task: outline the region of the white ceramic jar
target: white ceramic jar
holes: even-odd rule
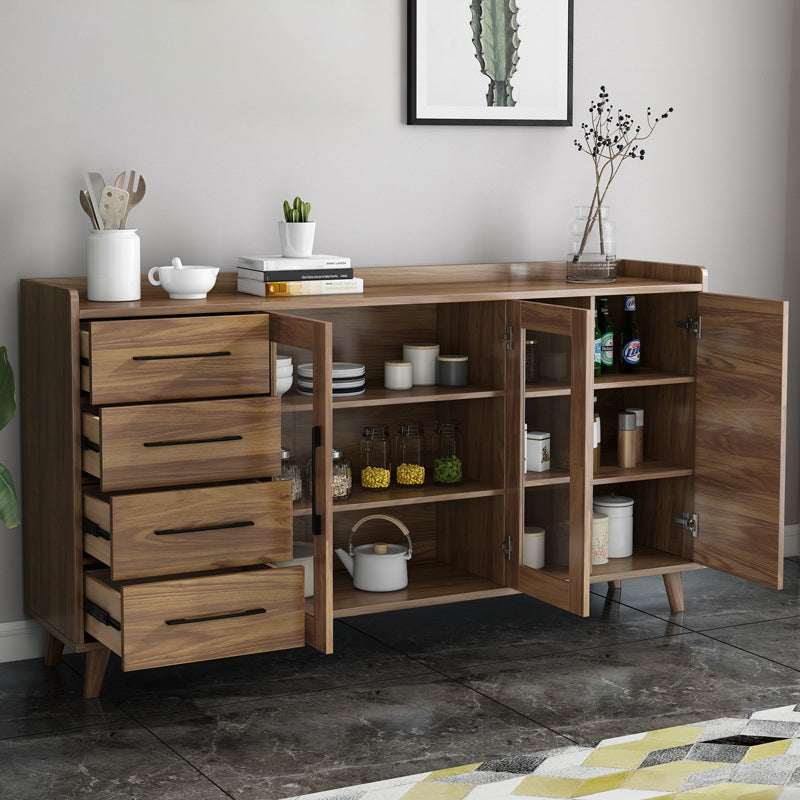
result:
[[[608,553],[609,537],[609,518],[607,514],[603,513],[593,512],[591,548],[591,566],[600,565],[608,563],[609,557]]]
[[[440,352],[440,346],[436,344],[403,344],[403,360],[412,362],[412,375],[413,385],[435,385],[437,381],[437,362]]]
[[[86,252],[87,268],[87,300],[92,301],[135,301],[141,298],[140,240],[135,229],[121,230],[93,230],[88,233]]]
[[[596,496],[593,502],[593,511],[608,515],[608,558],[619,558],[631,556],[633,552],[633,513],[634,499],[629,497],[612,495]]]
[[[526,431],[526,471],[540,472],[549,470],[551,462],[550,447],[550,436],[549,432],[533,431]]]
[[[538,526],[525,526],[523,536],[523,564],[528,567],[535,569],[542,569],[545,565],[545,529]]]
[[[392,360],[384,362],[384,385],[386,389],[395,390],[407,390],[411,388],[413,384],[413,370],[411,361]]]

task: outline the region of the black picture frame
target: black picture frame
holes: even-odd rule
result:
[[[573,42],[573,0],[505,0],[505,27],[497,25],[491,31],[501,30],[500,39],[492,38],[482,19],[491,0],[462,0],[466,13],[466,28],[459,8],[459,19],[453,19],[454,3],[443,0],[407,0],[407,125],[523,125],[568,126],[572,124]],[[506,81],[493,81],[486,70],[493,42],[505,57],[496,59],[509,73]],[[530,58],[532,44],[524,50],[526,33],[517,13],[524,13],[530,20],[545,23],[531,28],[530,40],[537,36],[539,47],[534,58]],[[519,73],[523,98],[515,97],[512,80]],[[465,39],[472,48],[470,64]],[[438,42],[439,52],[448,56],[439,58],[435,48]],[[525,103],[525,99],[539,101]],[[478,90],[483,80],[483,91]]]

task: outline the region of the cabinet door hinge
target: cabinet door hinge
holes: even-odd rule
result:
[[[688,317],[683,321],[679,321],[677,324],[678,327],[684,328],[688,331],[694,334],[696,339],[701,339],[701,317],[698,316],[694,318]]]
[[[696,538],[698,536],[699,526],[698,516],[696,513],[686,512],[680,516],[675,518],[675,522],[680,525],[691,533],[692,537]]]
[[[513,330],[512,326],[507,326],[502,336],[502,340],[504,341],[506,349],[510,351],[513,347]]]
[[[512,540],[510,535],[506,536],[501,544],[501,549],[505,555],[506,560],[511,561],[511,554],[512,550],[511,543]]]

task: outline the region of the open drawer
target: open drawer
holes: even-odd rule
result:
[[[244,570],[191,576],[167,580],[154,580],[131,583],[112,583],[107,569],[87,570],[84,577],[84,621],[85,631],[121,657],[123,670],[132,670],[249,654],[303,646],[305,618],[303,594],[304,575],[302,566],[275,568],[260,566]]]
[[[84,322],[80,331],[81,389],[88,392],[92,405],[268,393],[270,368],[269,347],[269,319],[267,314],[222,315],[106,320]]]
[[[183,489],[105,495],[93,487],[85,487],[83,495],[83,540],[85,552],[111,567],[110,578],[115,581],[180,573],[236,567],[292,559],[292,507],[290,482],[284,481],[254,481],[249,483],[202,486]]]
[[[82,466],[84,471],[100,479],[102,491],[110,491],[209,482],[231,481],[280,475],[280,397],[257,396],[255,397],[104,407],[96,413],[84,412],[82,416]]]

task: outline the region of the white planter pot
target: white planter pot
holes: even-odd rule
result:
[[[280,220],[278,223],[282,256],[287,257],[308,257],[312,256],[316,222],[308,222],[288,223]]]

